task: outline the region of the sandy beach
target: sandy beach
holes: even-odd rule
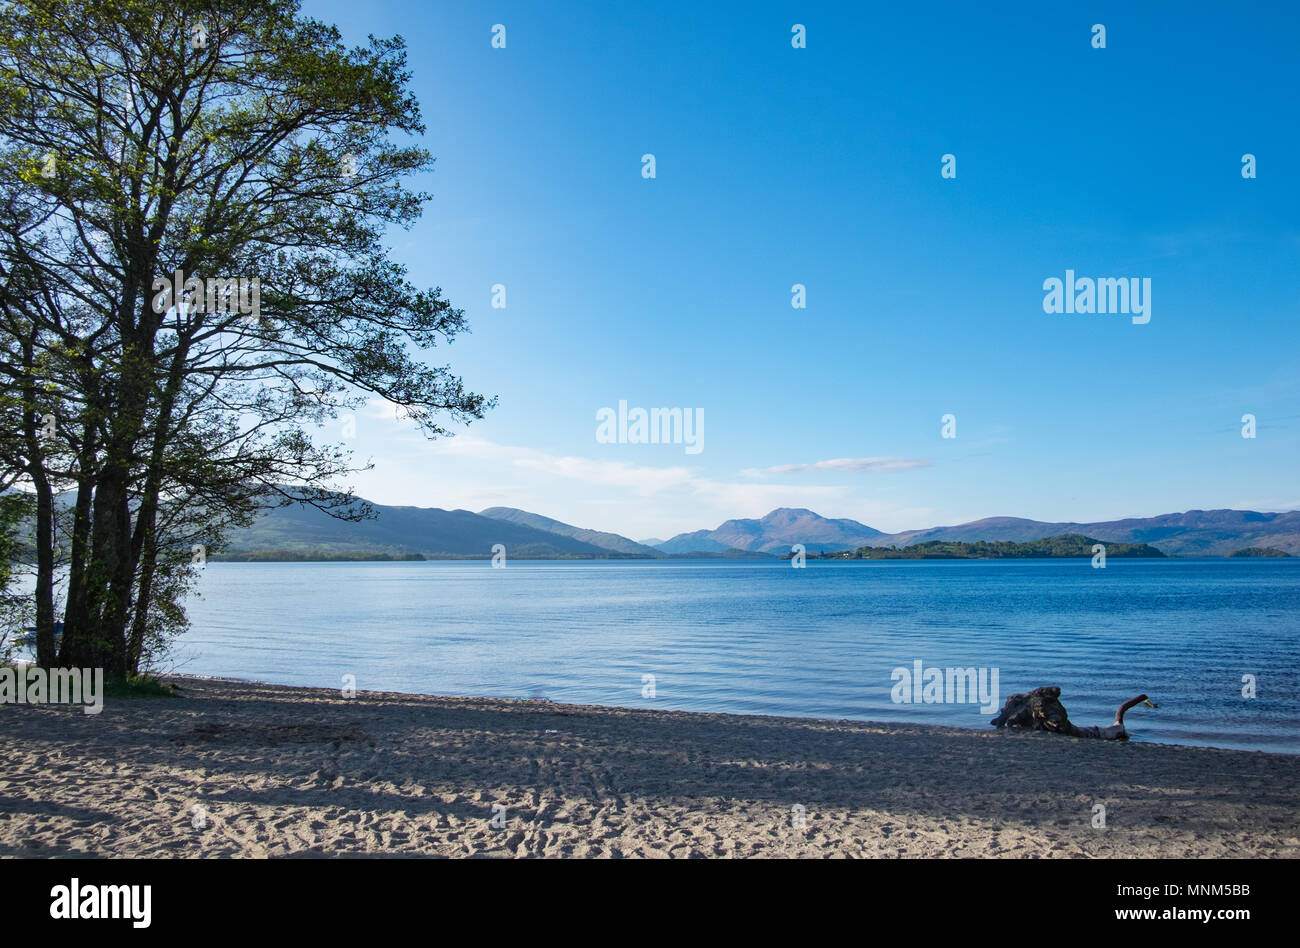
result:
[[[600,708],[531,701],[450,698],[298,688],[209,679],[174,678],[182,689],[178,699],[109,700],[100,716],[67,706],[0,706],[0,854],[7,856],[337,856],[354,855],[646,857],[1300,857],[1300,757],[1152,744],[1088,741],[1049,735],[823,720]]]

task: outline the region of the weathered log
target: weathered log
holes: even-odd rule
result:
[[[1060,733],[1076,737],[1112,740],[1128,740],[1128,734],[1123,723],[1124,713],[1140,702],[1152,708],[1157,707],[1143,693],[1125,702],[1117,709],[1113,723],[1108,726],[1078,726],[1069,721],[1067,711],[1059,700],[1060,688],[1048,685],[1023,694],[1014,694],[1008,697],[1000,714],[990,722],[997,727],[1015,727]]]

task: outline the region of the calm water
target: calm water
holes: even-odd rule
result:
[[[556,701],[620,706],[916,722],[980,728],[992,717],[974,704],[895,704],[891,698],[893,668],[923,665],[998,668],[1000,698],[1041,685],[1058,684],[1073,722],[1108,725],[1120,701],[1146,691],[1160,708],[1129,711],[1126,722],[1134,739],[1300,753],[1300,560],[1111,560],[1103,571],[1082,560],[819,563],[797,570],[784,563],[706,561],[636,562],[511,562],[504,570],[476,562],[266,564],[210,563],[190,608],[194,628],[179,643],[171,661],[174,671],[337,688],[345,674],[355,675],[358,689],[474,696],[545,696]],[[1258,698],[1242,698],[1242,675],[1258,679]],[[643,698],[643,675],[654,675],[655,697]]]

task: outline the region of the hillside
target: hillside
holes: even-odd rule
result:
[[[285,507],[267,512],[248,529],[234,533],[224,553],[232,558],[265,551],[321,556],[348,554],[421,554],[434,557],[491,557],[493,545],[504,544],[508,557],[525,558],[550,557],[619,557],[625,555],[578,539],[461,510],[373,505],[376,518],[356,523],[340,521],[309,507]]]
[[[670,553],[681,554],[699,551],[716,552],[733,549],[782,555],[788,553],[792,545],[801,544],[810,552],[851,549],[868,544],[884,535],[879,531],[853,520],[824,518],[810,510],[799,508],[778,508],[760,519],[735,519],[726,521],[715,529],[680,534],[658,545],[659,550]]]
[[[1245,551],[1270,550],[1300,556],[1300,512],[1272,513],[1229,510],[1194,511],[1095,523],[1055,523],[1008,517],[987,518],[964,524],[887,534],[853,520],[825,518],[805,508],[779,508],[759,519],[729,519],[716,528],[679,534],[652,547],[618,534],[579,527],[516,508],[492,507],[478,513],[462,510],[374,505],[377,518],[359,523],[340,522],[309,508],[282,508],[263,515],[254,526],[233,536],[227,555],[272,554],[317,557],[423,554],[432,557],[489,557],[494,544],[504,544],[510,557],[616,557],[789,555],[793,546],[801,543],[809,554],[910,547],[927,544],[1024,543],[1070,535],[1092,538],[1114,550],[1118,544],[1147,545],[1167,555],[1214,556],[1265,554]]]
[[[600,548],[632,556],[658,557],[664,554],[660,551],[617,534],[580,528],[546,517],[515,508],[503,507],[492,507],[479,512],[480,516],[530,527],[547,532],[569,537]]]
[[[1225,556],[1244,547],[1270,547],[1294,554],[1300,553],[1300,511],[1275,513],[1235,510],[1192,510],[1147,518],[1132,518],[1094,523],[1062,522],[1055,523],[1008,517],[992,517],[954,526],[936,527],[882,536],[880,545],[907,546],[932,540],[971,542],[980,540],[1021,542],[1066,534],[1085,534],[1107,543],[1146,543],[1156,546],[1167,554]]]

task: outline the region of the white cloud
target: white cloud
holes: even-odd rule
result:
[[[783,474],[826,471],[858,473],[865,472],[893,472],[910,470],[933,466],[929,459],[892,457],[866,457],[833,459],[808,463],[778,465],[766,468],[752,468],[741,471],[741,476],[758,478],[776,474]]]
[[[620,461],[603,461],[571,456],[559,457],[537,453],[533,456],[520,457],[514,460],[515,466],[598,485],[631,489],[641,495],[654,494],[695,483],[698,479],[694,472],[684,467],[657,468],[634,465]]]
[[[375,469],[357,477],[358,493],[378,503],[478,510],[491,506],[519,507],[584,527],[607,530],[630,536],[671,536],[680,532],[713,527],[730,518],[760,517],[778,507],[809,507],[826,516],[853,518],[885,530],[908,528],[923,520],[916,509],[901,509],[879,499],[862,499],[849,485],[805,484],[709,477],[701,467],[684,465],[654,467],[617,459],[574,456],[497,443],[467,433],[432,441],[410,431],[389,429],[387,419],[379,430],[366,430],[375,449]],[[877,462],[876,470],[909,469],[910,460],[875,458],[823,462],[819,470],[838,472],[874,469],[864,462]]]

